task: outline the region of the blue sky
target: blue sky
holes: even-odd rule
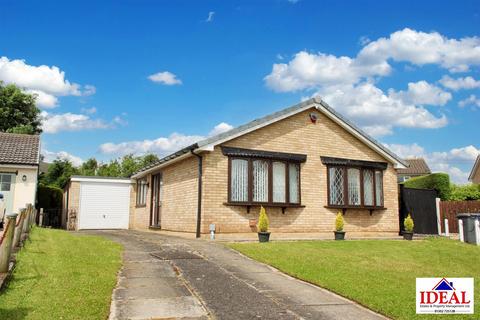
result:
[[[0,81],[17,83],[28,91],[37,93],[44,118],[43,151],[47,158],[68,157],[77,163],[92,156],[105,161],[129,152],[166,154],[197,139],[241,124],[318,94],[331,105],[402,156],[424,156],[434,171],[447,171],[455,181],[464,182],[480,148],[477,131],[480,118],[480,7],[476,1],[383,1],[272,1],[124,1],[108,2],[0,1]]]

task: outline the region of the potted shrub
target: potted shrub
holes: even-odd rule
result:
[[[335,230],[334,232],[335,236],[335,240],[344,240],[345,236],[345,232],[343,230],[344,225],[344,221],[343,217],[342,212],[339,211],[337,214],[335,221]]]
[[[406,240],[412,240],[413,236],[414,222],[409,213],[408,215],[404,220],[404,227],[403,238]]]
[[[258,221],[258,227],[257,225],[258,230],[258,234],[259,242],[269,242],[270,232],[268,232],[269,222],[268,217],[266,213],[265,208],[261,205],[260,212],[260,213]]]

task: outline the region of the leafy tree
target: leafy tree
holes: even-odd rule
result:
[[[113,160],[109,162],[110,163],[100,165],[98,168],[97,173],[98,176],[100,176],[121,177],[121,166],[118,160]]]
[[[55,186],[61,188],[63,188],[66,183],[70,178],[71,176],[79,173],[78,169],[74,167],[70,161],[62,159],[58,159],[53,161],[53,163],[49,165],[48,171],[42,178],[42,180],[38,182],[44,185],[51,186]]]
[[[96,159],[94,158],[90,158],[82,164],[79,168],[79,173],[80,175],[89,176],[95,176],[97,172],[98,168],[98,163]]]
[[[0,82],[0,132],[22,133],[31,134],[37,134],[42,132],[41,127],[40,111],[35,105],[36,96],[24,92],[14,84],[7,85],[3,85],[3,82]]]
[[[480,186],[479,184],[475,184],[459,185],[452,184],[451,187],[451,194],[449,200],[454,201],[476,200],[480,200]]]
[[[159,161],[159,159],[157,155],[153,154],[147,154],[140,158],[140,165],[138,169],[137,170],[148,166]]]

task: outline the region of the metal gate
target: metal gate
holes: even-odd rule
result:
[[[402,234],[404,230],[403,222],[406,217],[410,213],[414,221],[414,233],[421,234],[438,234],[438,229],[436,209],[436,203],[437,191],[428,189],[420,189],[406,188],[402,185],[400,185],[400,210],[399,214],[400,234]]]

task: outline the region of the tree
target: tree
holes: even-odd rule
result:
[[[7,85],[3,85],[3,82],[0,82],[0,132],[20,133],[33,134],[37,134],[42,132],[41,127],[40,111],[35,104],[36,96],[24,92],[14,84]]]
[[[96,159],[95,158],[91,158],[82,163],[82,164],[79,168],[79,173],[80,175],[89,176],[95,176],[97,172],[98,168],[98,163]]]
[[[38,182],[44,185],[51,186],[55,186],[61,188],[63,188],[72,175],[78,174],[78,169],[74,167],[70,161],[63,159],[58,159],[53,161],[53,163],[49,165],[48,171],[42,178],[42,180]]]

